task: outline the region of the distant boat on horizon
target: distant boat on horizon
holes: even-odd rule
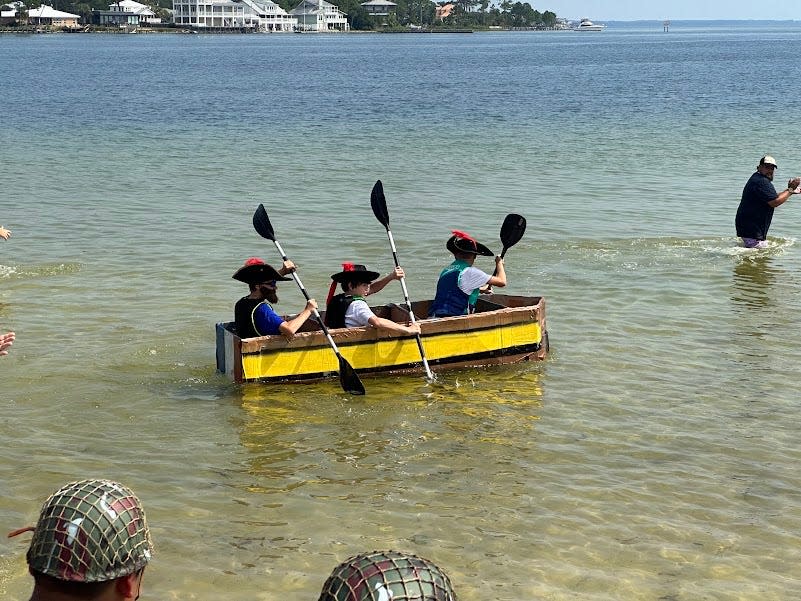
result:
[[[584,31],[599,32],[604,30],[606,26],[602,24],[598,24],[594,23],[588,18],[582,18],[578,26],[574,28],[574,31]]]

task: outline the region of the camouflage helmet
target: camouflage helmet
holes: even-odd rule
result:
[[[83,480],[67,484],[51,495],[43,505],[27,555],[28,564],[32,570],[60,580],[82,582],[99,582],[111,580],[134,573],[144,567],[151,559],[153,548],[143,508],[139,500],[130,489],[116,482],[105,480]]]
[[[390,551],[355,555],[336,567],[324,584],[318,601],[457,601],[448,576],[430,561],[414,555]]]

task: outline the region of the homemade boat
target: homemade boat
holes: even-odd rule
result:
[[[586,18],[582,18],[578,26],[573,30],[578,31],[599,32],[605,30],[605,25],[593,23],[590,19]]]
[[[413,302],[412,308],[420,325],[422,343],[429,364],[435,371],[449,368],[493,365],[545,359],[549,349],[544,298],[536,297],[493,294],[479,297],[475,313],[463,316],[432,319],[417,318],[426,315],[431,301]],[[217,370],[239,383],[248,382],[316,381],[335,376],[340,365],[320,326],[310,318],[291,341],[280,335],[243,339],[237,336],[233,322],[216,324],[216,352]],[[372,327],[328,329],[342,355],[359,374],[388,374],[424,372],[416,337],[382,331]],[[408,322],[408,311],[396,303],[371,308],[378,316],[402,323]]]

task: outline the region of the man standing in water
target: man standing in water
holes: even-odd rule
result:
[[[781,205],[789,199],[792,194],[800,193],[801,178],[796,177],[788,181],[787,189],[777,194],[772,182],[777,166],[775,159],[771,155],[766,155],[761,158],[756,171],[747,182],[743,190],[735,221],[737,236],[742,238],[743,244],[746,248],[767,248],[767,236],[775,208]]]

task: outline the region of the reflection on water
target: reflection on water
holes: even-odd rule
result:
[[[730,296],[734,311],[732,327],[732,356],[736,361],[739,380],[746,383],[749,389],[772,389],[776,384],[782,358],[790,356],[797,346],[799,283],[792,258],[781,252],[772,252],[768,248],[768,252],[758,251],[739,257],[735,262]],[[789,378],[781,384],[782,389],[789,385],[793,378]]]
[[[736,305],[742,305],[744,309],[760,309],[774,305],[773,291],[776,280],[781,278],[784,272],[775,266],[776,256],[756,251],[750,256],[742,256],[737,258],[734,266],[732,299]]]
[[[441,372],[435,384],[427,384],[422,376],[364,378],[368,394],[359,398],[342,394],[336,380],[308,385],[249,385],[238,388],[240,411],[231,418],[244,450],[239,480],[246,482],[247,530],[238,529],[231,538],[235,557],[270,567],[278,575],[285,566],[295,571],[293,586],[307,589],[294,598],[308,598],[338,558],[366,548],[400,548],[435,558],[459,575],[457,559],[468,554],[462,564],[477,565],[488,551],[498,558],[500,545],[519,544],[536,489],[534,474],[542,478],[541,463],[548,454],[538,453],[546,362]],[[511,562],[528,562],[535,553],[526,540]],[[489,584],[505,580],[488,565],[484,568]],[[525,589],[528,578],[523,570],[517,586]],[[237,564],[233,569],[241,577],[250,569]],[[298,556],[305,557],[301,575],[296,573]],[[486,496],[492,497],[492,512],[488,514]],[[495,495],[509,506],[500,507]],[[280,552],[269,554],[279,544]],[[537,598],[520,593],[519,598]]]
[[[331,396],[334,381],[310,385],[265,386],[249,385],[241,388],[242,421],[239,426],[242,445],[249,452],[247,471],[255,477],[252,486],[262,492],[279,493],[307,486],[319,495],[355,493],[353,486],[400,487],[404,478],[428,476],[431,457],[451,454],[449,449],[462,458],[464,469],[472,469],[473,461],[482,462],[495,455],[503,456],[529,445],[541,408],[543,368],[539,363],[486,369],[460,370],[439,375],[438,383],[431,385],[416,377],[369,378],[365,383],[369,391],[365,397]],[[439,485],[454,487],[446,478]]]

